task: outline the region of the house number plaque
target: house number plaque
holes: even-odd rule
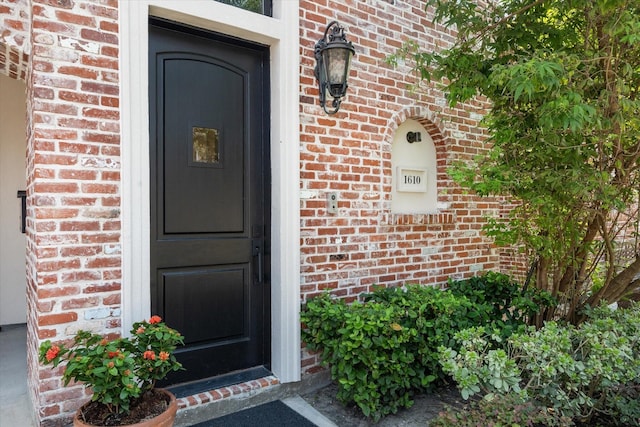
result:
[[[427,192],[427,168],[405,167],[397,167],[397,191],[402,192]]]

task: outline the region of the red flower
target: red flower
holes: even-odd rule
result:
[[[155,360],[156,356],[153,350],[148,350],[143,353],[143,358],[149,360]]]
[[[159,354],[159,356],[160,360],[164,361],[168,360],[170,356],[168,352],[162,351]]]
[[[160,323],[162,320],[160,316],[154,315],[149,319],[149,323],[152,324]]]
[[[145,330],[144,326],[139,326],[137,330],[136,329],[136,334],[142,334],[146,331]]]
[[[102,346],[106,346],[108,344],[108,340],[105,338],[104,338],[100,341],[100,345]]]
[[[46,360],[49,361],[50,361],[56,358],[60,350],[60,349],[58,346],[54,345],[48,349],[46,353]]]

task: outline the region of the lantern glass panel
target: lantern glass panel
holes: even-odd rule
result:
[[[323,53],[323,59],[327,80],[329,90],[334,97],[342,97],[346,88],[346,82],[351,58],[353,54],[351,50],[341,47],[328,47]]]

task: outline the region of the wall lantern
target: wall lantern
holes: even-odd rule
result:
[[[315,48],[315,56],[317,63],[314,71],[317,82],[318,80],[320,104],[326,114],[334,114],[340,109],[341,98],[345,96],[348,85],[347,82],[351,58],[355,53],[355,49],[351,42],[347,41],[345,36],[344,29],[337,21],[333,21],[326,28],[323,38],[316,43]],[[327,110],[327,94],[333,98],[331,104],[332,110]]]

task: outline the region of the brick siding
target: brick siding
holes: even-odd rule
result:
[[[26,75],[28,67],[30,47],[29,39],[30,19],[30,12],[28,0],[7,0],[0,2],[0,73],[15,79],[26,80]]]
[[[30,120],[27,159],[27,202],[28,206],[27,239],[28,320],[30,333],[28,347],[31,394],[43,426],[63,424],[67,418],[87,397],[82,386],[62,387],[58,371],[39,366],[36,359],[38,345],[44,339],[67,340],[79,329],[102,331],[106,336],[116,336],[120,330],[121,276],[119,86],[118,63],[118,1],[44,1],[32,0],[31,70],[27,83],[27,107]]]
[[[450,278],[461,278],[500,268],[499,253],[481,233],[486,215],[499,213],[501,206],[499,199],[470,196],[449,179],[447,169],[455,161],[469,159],[486,149],[486,136],[477,124],[488,105],[478,102],[448,108],[441,90],[427,84],[414,91],[409,88],[418,82],[406,66],[393,68],[384,60],[407,40],[414,40],[427,52],[450,44],[454,36],[433,24],[433,17],[421,1],[402,1],[350,2],[323,0],[303,1],[301,5],[301,136],[301,292],[303,300],[328,290],[334,295],[351,300],[372,289],[373,285],[396,286],[410,282],[440,286]],[[391,214],[392,172],[391,149],[394,132],[406,119],[418,120],[425,128],[436,146],[439,214]],[[338,19],[346,28],[348,38],[356,47],[346,100],[337,114],[328,118],[318,106],[313,57],[314,45],[332,19]],[[331,215],[326,212],[326,195],[329,191],[338,193],[339,214]],[[317,370],[316,355],[304,353],[302,365],[306,372]]]
[[[375,284],[398,285],[408,282],[442,284],[450,277],[464,277],[499,267],[498,253],[481,233],[485,215],[499,212],[501,206],[498,199],[490,198],[481,199],[467,194],[453,183],[446,172],[452,162],[471,158],[486,148],[484,135],[477,125],[486,105],[479,102],[452,109],[447,107],[442,92],[427,85],[413,93],[408,87],[417,83],[406,67],[395,69],[385,63],[385,58],[399,47],[403,40],[416,40],[425,51],[449,44],[453,36],[432,25],[432,16],[425,11],[421,1],[348,2],[315,0],[301,2],[301,169],[301,245],[302,261],[301,290],[304,299],[328,289],[336,295],[352,299]],[[433,139],[437,152],[438,204],[444,207],[440,213],[428,215],[399,215],[391,213],[391,146],[394,130],[407,119],[415,119],[423,125]],[[336,13],[356,48],[347,96],[340,111],[335,116],[326,116],[318,106],[316,85],[313,75],[313,46]],[[338,193],[339,214],[330,216],[326,211],[326,193],[330,191]]]

